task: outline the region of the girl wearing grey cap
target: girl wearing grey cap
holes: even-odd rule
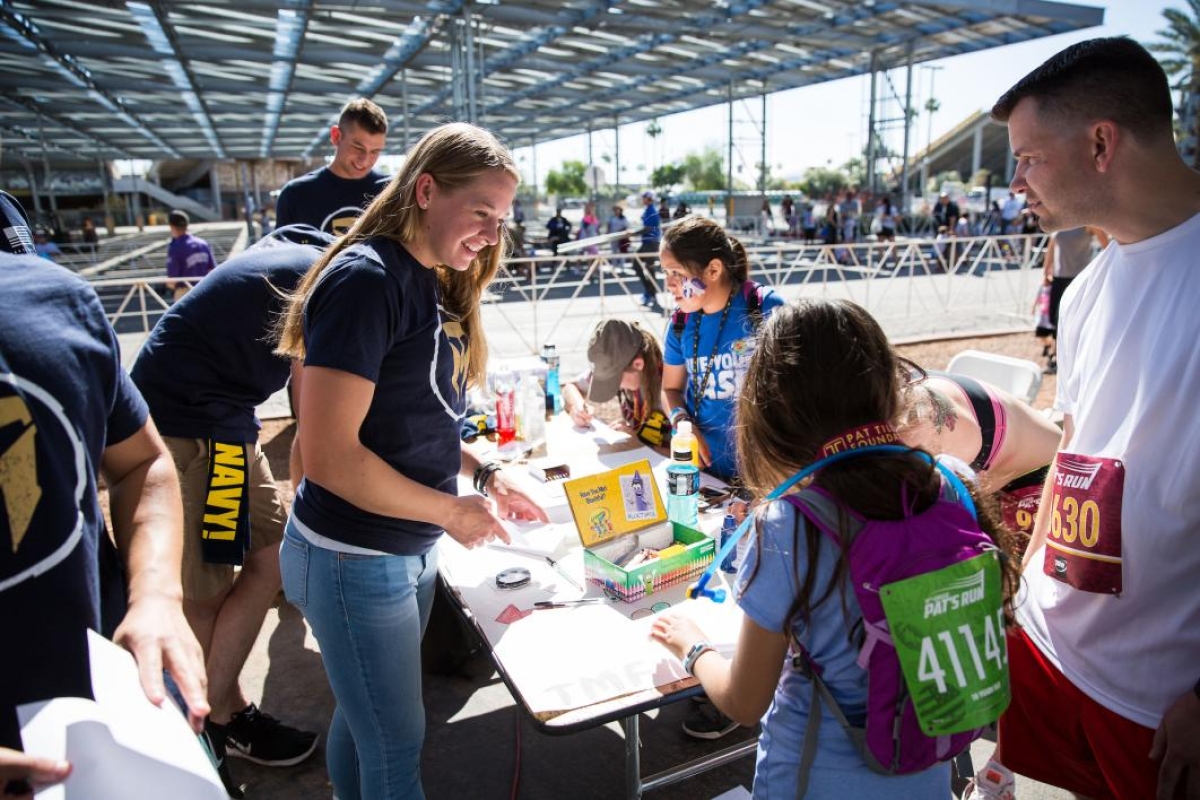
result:
[[[662,350],[656,337],[636,323],[618,319],[608,319],[600,322],[593,332],[588,349],[590,368],[563,386],[564,406],[574,422],[581,427],[590,426],[592,419],[592,403],[602,403],[618,397],[623,415],[615,427],[636,435],[649,445],[659,446],[665,443],[666,416],[662,409],[661,396]]]

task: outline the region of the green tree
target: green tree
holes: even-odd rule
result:
[[[866,158],[857,156],[851,158],[844,163],[840,169],[845,175],[850,185],[853,186],[863,187],[866,182]]]
[[[651,174],[649,179],[652,187],[657,188],[665,188],[683,183],[685,176],[685,171],[683,165],[677,163],[664,165],[655,169]]]
[[[987,187],[989,178],[992,174],[990,170],[986,168],[980,168],[972,177],[968,188],[979,187]]]
[[[561,170],[551,169],[546,177],[546,193],[562,196],[582,195],[587,194],[588,188],[584,178],[586,166],[582,161],[568,160],[561,163]]]
[[[844,170],[826,167],[814,167],[806,170],[800,184],[802,189],[808,197],[816,199],[823,198],[827,195],[834,195],[850,186],[850,181]]]
[[[724,158],[715,148],[708,147],[701,153],[689,153],[684,158],[682,166],[687,182],[693,190],[701,191],[720,190],[725,188],[726,176]]]
[[[1183,136],[1178,146],[1186,161],[1194,168],[1200,168],[1200,88],[1200,0],[1186,0],[1188,11],[1172,8],[1164,9],[1162,13],[1168,23],[1166,28],[1155,33],[1164,40],[1149,44],[1148,49],[1163,56],[1159,60],[1165,72],[1175,79],[1174,87],[1181,91],[1180,119]]]

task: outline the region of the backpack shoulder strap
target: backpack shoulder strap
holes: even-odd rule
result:
[[[790,503],[840,549],[841,545],[839,534],[839,515],[840,507],[836,500],[821,488],[811,486],[799,492],[787,495],[783,498]],[[860,524],[864,521],[853,510],[846,510],[852,521]]]
[[[762,309],[766,287],[752,280],[748,280],[743,283],[742,291],[747,305],[748,314],[751,320],[752,330],[756,332],[764,320]]]
[[[677,309],[672,315],[671,328],[675,336],[681,340],[687,321],[689,315],[681,310]]]

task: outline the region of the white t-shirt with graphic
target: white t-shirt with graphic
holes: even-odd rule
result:
[[[1069,288],[1063,301],[1059,330],[1059,379],[1056,406],[1074,418],[1075,432],[1068,452],[1122,460],[1125,471],[1121,510],[1122,592],[1116,596],[1081,592],[1043,573],[1044,552],[1034,553],[1026,574],[1028,595],[1019,612],[1030,636],[1079,688],[1103,706],[1144,726],[1157,727],[1165,710],[1200,679],[1200,426],[1196,420],[1200,387],[1200,281],[1200,219],[1200,214],[1161,235],[1129,245],[1110,244]]]

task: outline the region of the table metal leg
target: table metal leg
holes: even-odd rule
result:
[[[629,800],[637,800],[641,798],[642,790],[640,773],[639,716],[635,714],[621,720],[625,738],[625,797]]]

